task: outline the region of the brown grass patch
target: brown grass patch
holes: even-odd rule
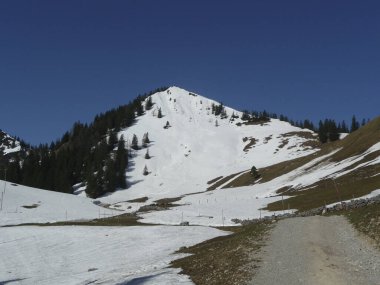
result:
[[[233,231],[233,234],[227,236],[214,238],[194,246],[180,250],[181,253],[189,253],[193,255],[171,262],[173,267],[182,269],[182,273],[189,275],[194,283],[200,285],[214,285],[218,284],[222,285],[229,284],[229,285],[242,284],[252,278],[255,270],[259,265],[259,260],[254,258],[254,254],[264,245],[266,236],[270,228],[269,224],[262,223],[241,227],[237,227],[221,228],[224,230]]]
[[[255,184],[256,179],[251,175],[249,171],[247,171],[247,172],[241,175],[236,179],[235,179],[223,187],[224,188],[231,188],[238,187],[247,186]],[[260,171],[259,172],[260,174]]]
[[[126,202],[135,203],[143,203],[147,201],[148,199],[148,197],[140,197],[142,198],[131,199],[133,200],[129,200]]]
[[[354,226],[358,230],[372,239],[377,247],[380,249],[380,204],[373,204],[366,207],[358,208],[345,213],[345,215]]]
[[[31,209],[39,207],[39,204],[34,204],[30,205],[25,205],[21,207],[28,209]]]
[[[24,224],[4,226],[4,227],[23,226],[134,226],[143,225],[145,226],[150,224],[143,224],[137,221],[140,219],[137,216],[129,214],[123,214],[121,215],[115,216],[107,218],[96,219],[87,221],[66,221],[50,223],[26,223]]]
[[[167,208],[175,206],[174,202],[180,201],[183,198],[181,197],[176,197],[172,198],[165,198],[157,200],[155,202],[156,205],[163,208]]]
[[[371,177],[380,171],[380,165],[375,165],[354,171],[338,178],[335,180],[336,188],[332,179],[330,179],[321,181],[304,188],[311,188],[308,190],[299,189],[298,191],[288,192],[285,194],[293,197],[284,200],[285,205],[297,210],[303,211],[334,203],[359,197],[367,194],[379,188],[380,182],[380,175]],[[267,205],[267,209],[273,211],[278,211],[283,209],[282,201],[278,201]]]
[[[242,173],[243,172],[237,172],[239,173],[232,174],[223,178],[224,179],[221,179],[209,187],[208,186],[207,191],[211,191],[216,189],[217,188],[226,183],[234,177]]]
[[[217,177],[207,182],[208,185],[212,184],[223,178],[223,176],[218,176],[220,177]]]
[[[259,141],[254,138],[249,138],[249,143],[245,146],[243,150],[244,152],[248,152],[257,142],[257,141]]]

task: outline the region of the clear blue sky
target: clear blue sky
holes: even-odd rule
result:
[[[162,86],[176,85],[212,98],[238,109],[266,110],[285,114],[296,120],[308,118],[315,120],[326,117],[348,121],[354,113],[360,118],[372,118],[380,114],[380,1],[320,0],[203,1],[199,0],[185,1],[171,0],[149,1],[145,0],[105,1],[4,0],[0,2],[0,128],[31,143],[49,142],[61,136],[76,121],[89,122],[98,113],[127,102],[140,93]]]

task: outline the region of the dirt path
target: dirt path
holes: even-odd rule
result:
[[[336,285],[343,284],[368,285],[373,284],[380,285],[380,252],[371,245],[355,231],[345,218],[340,216],[326,217],[315,216],[314,217],[287,219],[280,221],[271,234],[270,240],[260,254],[262,261],[261,266],[254,278],[249,284],[311,284]]]

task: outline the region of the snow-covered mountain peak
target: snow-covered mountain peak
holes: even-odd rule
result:
[[[185,116],[190,116],[197,117],[200,115],[212,115],[212,105],[216,106],[220,105],[220,103],[193,92],[177,87],[171,87],[166,90],[161,92],[156,93],[151,96],[152,100],[155,104],[153,111],[154,113],[158,111],[159,108],[167,113],[174,112],[179,113]],[[233,113],[237,116],[241,116],[241,112],[228,107],[224,107],[227,116],[233,115]]]
[[[108,203],[138,198],[146,196],[153,200],[161,198],[175,197],[194,192],[205,191],[208,186],[207,182],[215,178],[245,171],[253,166],[264,167],[283,161],[306,155],[316,151],[309,142],[317,140],[312,132],[294,127],[288,123],[273,119],[269,120],[243,121],[241,112],[225,106],[221,106],[220,103],[196,93],[176,87],[171,87],[164,91],[158,92],[148,97],[143,103],[145,114],[137,118],[136,123],[119,133],[119,137],[123,135],[129,147],[135,134],[138,140],[138,150],[130,148],[130,165],[127,171],[128,189],[119,191],[101,199]],[[142,138],[148,133],[150,143],[143,145]],[[142,174],[146,165],[148,175]],[[152,103],[146,108],[148,100]],[[150,158],[146,159],[147,151]]]
[[[3,153],[1,154],[5,155],[13,153],[18,152],[21,150],[21,146],[20,142],[6,133],[0,130],[0,154]]]

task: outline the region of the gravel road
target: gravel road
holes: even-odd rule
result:
[[[364,237],[360,236],[344,217],[338,216],[326,217],[315,216],[304,218],[296,218],[281,220],[272,231],[269,241],[259,254],[262,260],[260,268],[249,284],[261,285],[266,284],[270,285],[275,284],[321,284],[326,285],[335,284],[369,285],[373,284],[380,285],[380,252],[371,245]]]

